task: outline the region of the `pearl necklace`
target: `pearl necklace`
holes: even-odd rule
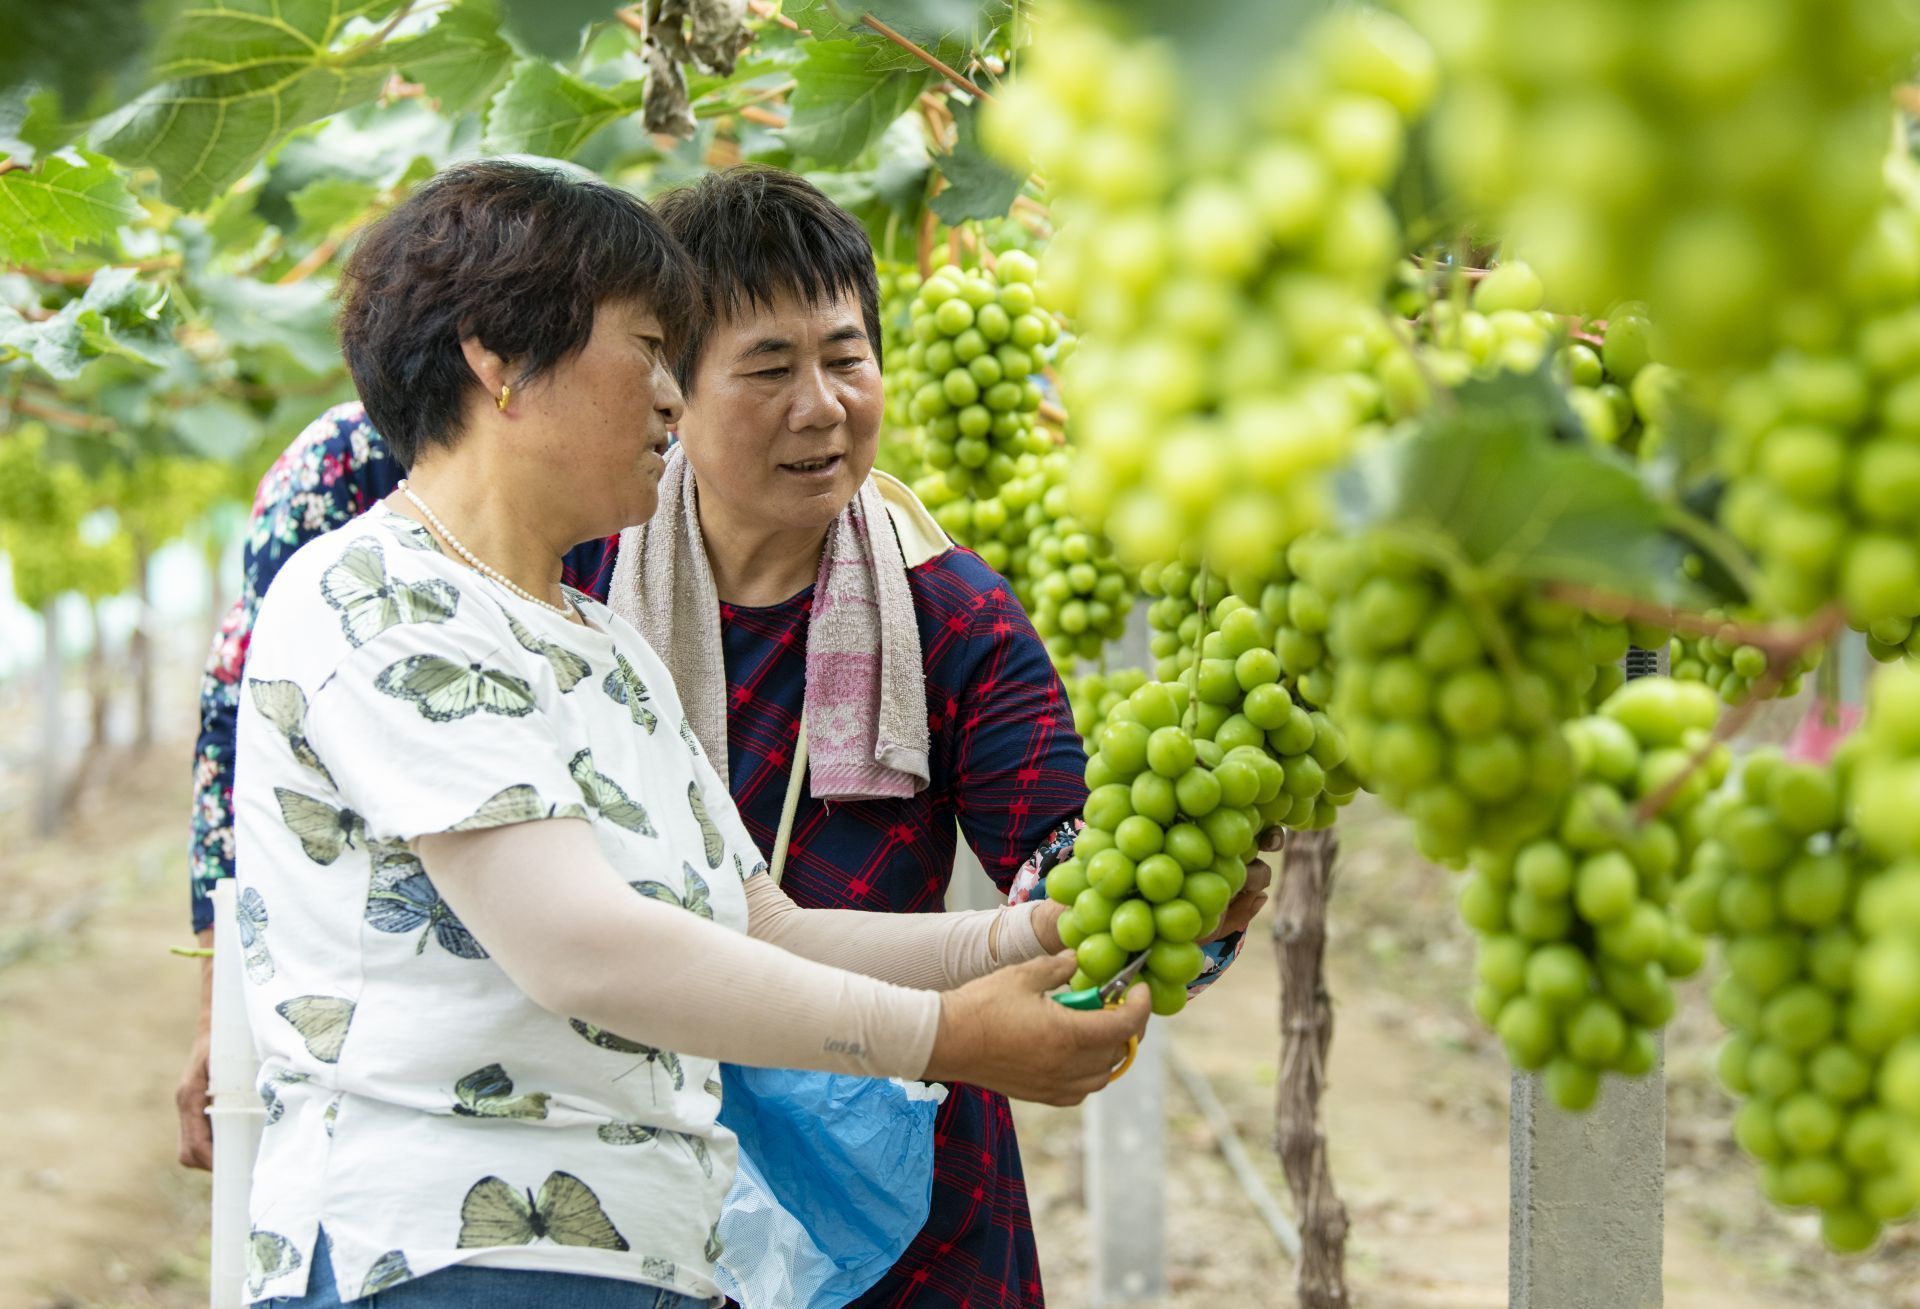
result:
[[[520,597],[571,621],[575,618],[573,610],[549,603],[532,594],[481,560],[455,537],[424,500],[411,489],[406,479],[402,479],[397,487],[424,515],[431,525],[462,559],[476,570]]]

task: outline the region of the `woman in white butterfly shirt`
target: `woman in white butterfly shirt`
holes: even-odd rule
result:
[[[649,517],[679,401],[664,350],[692,293],[688,262],[643,204],[610,187],[523,165],[488,160],[447,170],[362,237],[348,268],[342,339],[362,399],[413,476],[391,500],[296,553],[263,601],[248,660],[235,794],[242,939],[269,1114],[253,1194],[252,1295],[315,1309],[376,1295],[383,1306],[680,1306],[712,1300],[716,1223],[734,1164],[732,1136],[718,1126],[717,1061],[971,1081],[1024,1097],[1071,1104],[1101,1085],[1147,1018],[1143,990],[1110,1014],[1074,1014],[1043,998],[1072,974],[1046,903],[973,915],[905,916],[798,910],[771,883],[721,781],[698,750],[666,671],[634,629],[558,581],[564,550]]]

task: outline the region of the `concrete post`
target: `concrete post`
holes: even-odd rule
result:
[[[1085,1178],[1091,1238],[1091,1303],[1095,1309],[1154,1302],[1166,1294],[1164,1250],[1164,1034],[1151,1022],[1133,1066],[1120,1080],[1085,1100]]]
[[[1663,1056],[1644,1078],[1606,1077],[1596,1105],[1583,1114],[1569,1114],[1551,1102],[1538,1075],[1513,1073],[1510,1109],[1510,1255],[1509,1298],[1511,1309],[1656,1309],[1663,1304],[1662,1275],[1666,1116]],[[1629,678],[1665,672],[1665,656],[1637,649],[1626,656]]]

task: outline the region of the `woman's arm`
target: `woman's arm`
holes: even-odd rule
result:
[[[765,875],[754,875],[746,883],[751,935],[808,959],[905,986],[941,991],[952,989],[998,969],[1056,953],[1062,948],[1056,924],[1064,908],[1047,900],[963,913],[901,915],[836,909],[802,909]]]
[[[562,819],[476,831],[422,836],[412,842],[442,898],[518,986],[542,1007],[662,1048],[738,1063],[878,1075],[967,1080],[1027,1099],[1070,1105],[1099,1087],[1144,1025],[1147,1007],[1136,994],[1123,1009],[1096,1014],[1074,1013],[1045,999],[1073,969],[1066,956],[1041,958],[941,996],[834,969],[633,893],[606,860],[585,821]],[[874,915],[883,925],[912,926],[911,920]]]

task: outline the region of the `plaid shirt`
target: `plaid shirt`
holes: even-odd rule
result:
[[[1067,847],[1060,833],[1085,803],[1084,756],[1063,689],[1030,622],[1001,579],[971,552],[955,548],[910,573],[926,670],[932,749],[930,787],[911,800],[821,804],[802,794],[782,886],[802,906],[938,913],[952,872],[957,822],[989,874],[1006,890],[1024,865],[1042,870]],[[331,409],[302,433],[261,483],[246,549],[242,596],[216,635],[201,691],[202,725],[197,744],[191,868],[195,929],[211,926],[210,887],[232,873],[231,799],[233,746],[242,671],[257,605],[277,571],[299,546],[349,520],[392,491],[402,475],[357,403]],[[937,1120],[933,1198],[928,1223],[896,1267],[857,1303],[875,1307],[1041,1305],[1044,1301],[1018,1149],[1006,1099],[978,1088],[955,1085]],[[770,855],[791,763],[803,690],[808,591],[778,606],[722,609],[729,696],[730,785],[750,832]],[[584,545],[568,555],[564,577],[584,593],[605,598],[616,539]]]
[[[1038,847],[1054,847],[1085,803],[1084,757],[1065,691],[1027,617],[1002,580],[970,551],[954,548],[909,572],[924,660],[931,738],[929,787],[910,799],[822,803],[803,791],[796,811],[782,887],[800,905],[906,913],[942,911],[955,856],[956,821],[992,879],[1005,891]],[[856,1304],[886,1307],[1040,1305],[1043,1295],[1021,1165],[1007,1101],[997,1094],[957,1083],[938,1115],[931,1208],[927,1224],[898,1264]],[[722,605],[722,635],[728,687],[730,786],[743,818],[761,848],[771,854],[794,755],[804,693],[806,640],[812,587],[782,604],[761,608]]]

